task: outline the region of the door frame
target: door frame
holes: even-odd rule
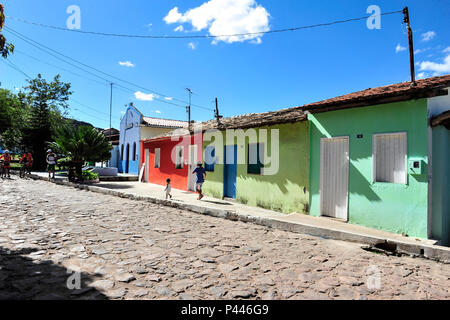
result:
[[[146,148],[144,152],[144,160],[145,166],[144,171],[145,169],[144,176],[144,182],[149,182],[150,165],[149,160],[150,156],[150,152],[149,148]]]
[[[349,183],[350,161],[350,136],[337,136],[333,137],[325,138],[320,138],[320,166],[319,170],[320,176],[319,202],[319,212],[320,216],[338,219],[344,221],[348,222],[349,218]],[[345,219],[333,217],[328,216],[323,214],[322,205],[323,207],[322,194],[323,186],[324,182],[324,178],[322,173],[322,169],[324,164],[324,160],[322,156],[323,154],[323,149],[322,140],[333,140],[335,139],[343,139],[347,140],[348,159],[347,162],[347,177],[346,200],[346,217]]]
[[[223,181],[223,198],[237,199],[237,156],[238,148],[237,144],[233,144],[235,145],[225,145],[224,148],[224,155],[223,160],[224,160]],[[234,177],[236,184],[234,197],[229,197],[231,196],[226,195],[226,190],[228,185],[227,182],[227,171],[228,173],[227,166],[227,160],[226,162],[227,156],[227,147],[233,147],[234,153],[234,165],[236,169],[236,173]]]

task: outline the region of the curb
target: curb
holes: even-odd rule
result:
[[[275,218],[260,217],[242,214],[229,210],[212,208],[196,205],[183,203],[171,200],[163,200],[149,196],[145,196],[108,189],[91,185],[78,184],[66,181],[57,180],[51,181],[46,178],[33,174],[29,177],[36,180],[41,180],[61,185],[103,194],[134,200],[151,202],[152,203],[182,209],[201,214],[236,221],[251,223],[279,230],[310,235],[323,238],[350,242],[354,242],[367,245],[371,248],[389,248],[388,251],[392,253],[402,254],[429,259],[445,263],[450,263],[450,248],[442,246],[421,244],[414,244],[397,240],[381,238],[350,232],[313,226],[305,224],[293,223]]]

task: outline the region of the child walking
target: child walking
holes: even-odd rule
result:
[[[171,185],[170,183],[171,181],[169,177],[167,180],[166,178],[166,184],[167,182],[166,186],[165,190],[164,190],[166,194],[166,200],[167,200],[169,196],[171,200],[172,199],[172,195],[170,194],[171,192]]]

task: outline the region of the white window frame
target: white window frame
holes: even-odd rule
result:
[[[408,181],[407,179],[408,173],[408,136],[406,131],[401,131],[403,132],[395,132],[381,133],[373,134],[372,139],[372,152],[373,168],[373,172],[372,179],[373,183],[380,183],[399,184],[406,185]],[[390,135],[404,135],[405,137],[405,155],[404,159],[405,167],[404,179],[403,182],[395,182],[377,181],[376,179],[377,175],[376,168],[376,160],[377,162],[376,155],[376,137],[383,136],[387,136]]]
[[[154,151],[154,156],[155,154],[154,161],[154,168],[160,168],[160,164],[161,150],[160,148],[155,148]]]
[[[176,146],[176,169],[183,169],[184,167],[184,146]],[[181,150],[181,154],[180,156],[180,152]]]

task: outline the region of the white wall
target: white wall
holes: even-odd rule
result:
[[[436,97],[428,98],[428,114],[429,118],[431,118],[440,114],[446,111],[450,110],[450,92],[450,87],[447,89],[449,93],[445,96],[440,96]]]

